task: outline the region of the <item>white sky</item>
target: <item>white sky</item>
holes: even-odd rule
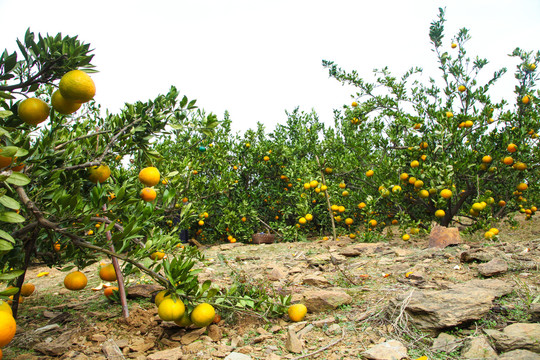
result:
[[[451,37],[462,27],[469,28],[472,38],[467,48],[470,55],[484,57],[491,61],[487,73],[492,74],[495,69],[505,66],[510,70],[498,90],[499,96],[512,97],[514,68],[517,63],[506,56],[516,47],[531,51],[540,49],[540,0],[452,0],[320,1],[316,0],[230,1],[224,0],[172,1],[99,0],[84,3],[71,0],[0,0],[0,49],[16,50],[16,38],[22,39],[28,26],[36,33],[48,34],[79,35],[79,39],[91,43],[95,56],[93,62],[100,72],[92,75],[97,87],[96,101],[115,113],[127,102],[145,101],[165,92],[173,85],[208,112],[215,112],[221,120],[225,110],[229,110],[235,131],[254,128],[257,121],[264,123],[268,131],[286,121],[285,110],[292,110],[297,106],[306,111],[314,109],[325,123],[333,124],[333,110],[351,102],[350,95],[356,90],[329,78],[321,63],[322,59],[334,61],[347,70],[356,69],[369,80],[373,68],[389,67],[398,76],[412,66],[422,66],[431,77],[438,74],[428,35],[429,25],[436,17],[440,6],[447,6],[445,45],[449,48]]]

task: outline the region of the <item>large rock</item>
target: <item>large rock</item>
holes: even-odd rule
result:
[[[305,285],[309,285],[322,288],[322,287],[326,287],[330,286],[330,282],[324,276],[316,275],[309,275],[305,276],[302,282]]]
[[[461,354],[463,359],[497,359],[497,354],[490,344],[486,336],[480,336],[472,339],[471,341],[467,342],[463,349]]]
[[[518,349],[523,349],[532,351],[540,354],[540,323],[516,323],[505,327],[502,331],[492,330],[485,330],[485,332],[494,342],[497,349],[502,352],[505,352]]]
[[[464,251],[460,254],[460,260],[464,263],[468,263],[476,261],[481,262],[487,262],[492,260],[497,255],[495,251],[491,249],[477,248],[479,249],[472,249]]]
[[[498,359],[499,360],[540,360],[540,354],[536,353],[527,350],[523,350],[519,349],[521,350],[514,350],[500,355]]]
[[[408,358],[407,353],[407,349],[401,342],[394,340],[390,340],[377,345],[363,352],[362,354],[365,358],[373,360],[400,360]]]
[[[337,290],[309,290],[302,293],[303,298],[302,302],[307,308],[309,312],[320,312],[334,309],[341,305],[348,304],[352,302],[352,297],[345,292]]]
[[[455,227],[451,228],[443,227],[436,224],[432,229],[430,233],[429,240],[429,248],[444,248],[451,245],[457,245],[462,243],[462,240],[460,236],[459,229]]]
[[[480,274],[486,277],[489,277],[502,274],[508,271],[508,267],[507,262],[500,258],[494,258],[488,262],[479,265],[478,270]]]
[[[513,289],[512,285],[500,280],[489,279],[487,280],[474,280],[461,284],[454,285],[447,290],[436,291],[432,290],[422,291],[413,290],[392,300],[391,304],[396,308],[405,305],[405,310],[410,317],[412,323],[423,330],[437,334],[440,330],[456,326],[472,321],[479,320],[489,312],[492,306],[492,301],[496,298],[510,293]]]

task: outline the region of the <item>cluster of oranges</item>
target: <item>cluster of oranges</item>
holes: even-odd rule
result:
[[[154,167],[146,167],[140,171],[138,177],[140,182],[146,186],[146,187],[141,190],[140,196],[144,201],[149,202],[154,201],[157,195],[156,190],[152,187],[159,183],[160,179],[160,174],[158,169]]]
[[[181,299],[176,296],[176,294],[172,295],[165,290],[164,290],[155,295],[155,303],[158,308],[158,316],[164,321],[172,321],[180,327],[188,327],[192,325],[201,328],[220,321],[221,317],[216,313],[214,307],[207,303],[202,303],[195,306],[191,312],[187,311],[186,307]]]

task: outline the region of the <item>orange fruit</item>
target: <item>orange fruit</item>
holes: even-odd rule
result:
[[[492,162],[492,157],[488,155],[487,155],[483,157],[482,160],[483,163],[487,164]]]
[[[362,202],[358,204],[358,208],[360,209],[364,209],[362,208],[366,207],[366,204],[363,202]]]
[[[264,156],[263,160],[265,161],[269,161],[270,160],[269,156]]]
[[[448,199],[452,197],[452,191],[448,189],[443,189],[442,191],[441,189],[440,196],[446,199]]]
[[[81,290],[85,288],[87,284],[87,279],[85,275],[81,272],[79,271],[75,271],[70,273],[64,278],[64,284],[67,289],[72,290]]]
[[[309,186],[310,184],[310,188],[317,188],[318,184],[319,184],[318,181],[314,180],[312,180],[311,182],[310,180]]]
[[[357,107],[358,105],[359,104],[355,101],[353,101],[351,105],[353,106],[351,107]]]
[[[514,164],[514,168],[518,170],[522,171],[526,169],[527,169],[527,165],[525,163],[521,162],[516,162],[518,163]]]
[[[466,87],[464,85],[460,85],[458,88],[459,93],[460,92],[462,92],[466,91]]]
[[[59,83],[59,89],[61,94],[65,99],[82,103],[90,101],[94,97],[96,90],[94,82],[88,74],[80,70],[72,70],[65,74],[61,79]]]
[[[166,253],[158,251],[151,254],[150,257],[153,260],[162,260],[164,258],[165,254]]]
[[[449,118],[453,117],[453,113],[449,111],[448,110],[445,114],[447,118]]]
[[[21,296],[26,297],[31,296],[35,290],[35,285],[34,285],[30,283],[25,283],[27,284],[23,284],[21,288]]]
[[[173,321],[176,322],[174,323],[181,327],[189,327],[192,323],[190,316],[190,314],[186,311],[185,311],[181,318],[177,320]]]
[[[514,161],[512,157],[508,156],[503,158],[503,163],[507,165],[512,165]]]
[[[11,315],[12,315],[12,310],[8,303],[4,301],[0,300],[0,312],[5,312]]]
[[[419,162],[416,160],[415,160],[411,162],[410,165],[411,167],[415,168],[419,166]]]
[[[518,184],[516,188],[518,189],[516,190],[523,191],[527,190],[528,186],[526,183],[522,183]]]
[[[498,204],[500,207],[504,207],[506,204],[507,203],[503,200],[500,200],[498,203]]]
[[[167,294],[167,290],[162,290],[156,295],[154,301],[156,305],[156,306],[160,307],[159,306],[164,299],[172,297],[171,296],[170,294],[166,295]]]
[[[369,222],[369,226],[371,227],[375,227],[377,225],[377,221],[373,219],[374,220],[370,220]]]
[[[145,202],[150,202],[154,201],[157,195],[156,191],[152,188],[146,187],[141,191],[140,196]]]
[[[101,267],[100,271],[99,272],[99,277],[104,281],[115,281],[117,280],[117,276],[114,267],[112,263]]]
[[[403,173],[401,174],[400,175],[400,179],[403,181],[407,180],[409,176],[407,173]]]
[[[306,218],[302,217],[299,219],[299,223],[303,225],[304,224],[307,222]]]
[[[15,320],[12,315],[2,311],[0,314],[0,347],[3,347],[10,343],[14,336],[16,331],[16,324]]]
[[[50,109],[46,102],[40,99],[36,98],[29,98],[22,101],[18,106],[18,114],[20,119],[24,122],[31,125],[35,126],[44,121],[49,117]]]
[[[342,182],[342,183],[339,184],[339,186],[342,190],[343,189],[346,187],[346,184]]]
[[[454,49],[458,46],[457,45],[456,43],[452,43],[451,46],[452,49]]]
[[[108,287],[104,289],[104,294],[107,298],[111,298],[109,297],[112,296],[114,291],[118,291],[119,290],[118,287],[112,286],[114,287]]]
[[[75,112],[81,107],[82,103],[69,100],[64,98],[59,90],[56,90],[52,95],[51,100],[51,104],[55,111],[61,114],[67,115]]]
[[[95,166],[88,168],[89,177],[88,177],[90,181],[94,183],[98,183],[99,182],[100,184],[104,182],[110,177],[111,173],[110,168],[106,165],[101,165],[99,166]]]
[[[160,179],[160,175],[159,170],[155,167],[146,167],[140,171],[139,176],[138,174],[139,181],[148,187],[150,187],[154,186],[158,184]]]
[[[291,305],[288,309],[288,314],[291,321],[296,322],[302,321],[307,313],[307,307],[303,304],[293,304],[295,305]]]
[[[367,177],[370,177],[374,175],[374,171],[373,170],[369,170],[365,173]]]
[[[408,241],[410,239],[410,235],[406,234],[405,233],[402,237],[402,238],[404,241]]]
[[[512,143],[508,145],[507,150],[508,152],[513,153],[517,151],[517,145],[516,145]]]
[[[527,95],[526,95],[521,99],[523,100],[521,100],[523,104],[528,104],[530,101],[530,97]]]
[[[416,182],[415,180],[414,187],[417,188],[421,188],[424,184],[425,183],[421,180],[417,180]]]
[[[445,211],[440,209],[436,211],[435,210],[435,215],[437,218],[441,218],[445,216]]]
[[[345,219],[345,224],[347,225],[351,225],[353,223],[353,219],[352,218],[349,218]]]
[[[306,213],[305,218],[307,221],[312,221],[313,219],[313,215],[311,214],[307,214]]]
[[[181,319],[185,312],[185,305],[180,299],[166,298],[163,299],[158,307],[158,314],[161,319],[165,321],[175,321]]]
[[[207,326],[212,323],[215,316],[215,310],[211,304],[205,303],[201,303],[194,308],[192,312],[190,317],[193,324],[199,327],[203,327]]]

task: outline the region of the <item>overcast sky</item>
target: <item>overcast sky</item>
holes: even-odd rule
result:
[[[440,6],[447,8],[447,19],[445,45],[449,48],[451,37],[463,26],[471,31],[472,39],[467,46],[469,54],[487,58],[491,61],[487,73],[506,65],[509,72],[497,91],[500,96],[512,96],[514,62],[507,55],[516,47],[535,51],[540,49],[540,0],[452,0],[320,1],[314,0],[230,1],[224,0],[172,1],[99,0],[84,3],[71,0],[0,0],[0,39],[1,49],[16,50],[15,38],[22,39],[28,26],[34,33],[76,35],[95,49],[94,63],[100,72],[92,75],[97,87],[96,101],[112,112],[117,112],[125,102],[145,101],[167,92],[172,84],[189,98],[198,100],[197,104],[222,118],[225,110],[230,112],[234,130],[254,128],[257,121],[264,123],[268,131],[286,121],[285,110],[292,110],[297,106],[306,111],[314,109],[325,123],[333,124],[333,110],[351,102],[352,87],[342,87],[321,65],[322,59],[331,60],[349,70],[356,69],[365,77],[370,78],[373,68],[387,66],[398,76],[412,66],[422,66],[430,76],[437,76],[435,58],[430,49],[428,33],[430,22],[435,20]]]

